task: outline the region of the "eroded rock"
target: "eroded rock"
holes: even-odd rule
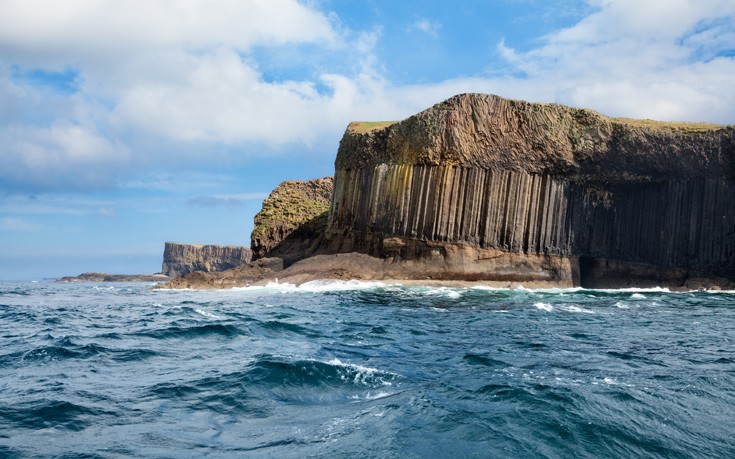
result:
[[[283,259],[287,265],[305,257],[316,249],[326,229],[329,208],[331,200],[333,181],[332,176],[305,181],[288,180],[282,183],[272,191],[269,197],[263,202],[262,210],[254,216],[254,227],[251,237],[251,245],[254,259],[265,257],[278,257]]]

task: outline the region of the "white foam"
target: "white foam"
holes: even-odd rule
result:
[[[633,293],[631,296],[632,299],[645,299],[648,298],[644,295],[640,293]]]
[[[543,293],[560,294],[562,295],[568,293],[572,293],[587,290],[581,287],[559,288],[547,288],[529,289],[522,287],[516,290],[524,290],[537,293]]]
[[[250,291],[269,292],[286,293],[307,292],[314,293],[338,291],[347,291],[366,290],[387,287],[387,284],[379,282],[372,282],[356,280],[317,280],[306,282],[300,285],[296,285],[291,283],[281,283],[277,281],[267,283],[265,286],[257,286],[237,287],[230,289],[233,291]]]
[[[424,291],[423,289],[417,292],[425,295],[434,296],[445,296],[452,299],[459,299],[461,296],[459,289],[446,287],[430,287]]]
[[[337,358],[335,358],[326,363],[330,365],[336,366],[349,369],[356,373],[352,382],[365,384],[367,378],[379,373],[387,373],[378,369],[355,364],[344,363]],[[390,386],[393,384],[389,381],[380,380],[384,386]],[[387,374],[394,376],[391,372]]]
[[[376,392],[378,393],[373,393],[369,392],[363,397],[356,395],[350,396],[354,400],[361,400],[372,401],[382,399],[394,395],[394,393],[385,392],[381,391]]]
[[[217,320],[219,320],[223,318],[207,311],[200,309],[195,309],[195,312],[205,317]]]
[[[470,287],[470,289],[477,290],[491,291],[508,290],[507,288],[503,288],[487,286],[483,285],[477,285],[479,286],[474,286]]]
[[[587,309],[572,305],[568,306],[565,306],[561,308],[567,312],[578,313],[594,314],[594,310]]]
[[[669,288],[661,287],[639,288],[641,287],[630,287],[632,288],[608,289],[595,289],[592,291],[599,291],[609,293],[672,293]]]
[[[548,312],[550,312],[554,309],[552,305],[547,303],[538,302],[533,305],[538,309],[541,310]]]
[[[363,290],[385,287],[386,284],[379,282],[371,282],[355,280],[316,280],[301,284],[298,288],[299,290],[313,292],[338,291]]]

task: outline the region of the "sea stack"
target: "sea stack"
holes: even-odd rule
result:
[[[385,259],[409,262],[405,277],[464,280],[513,281],[546,281],[562,286],[608,287],[655,285],[679,285],[699,279],[735,278],[735,128],[693,123],[673,123],[609,118],[590,110],[512,100],[484,94],[461,94],[397,123],[352,123],[343,136],[335,163],[334,187],[324,248],[328,253],[360,252]]]

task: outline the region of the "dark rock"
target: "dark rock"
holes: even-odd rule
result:
[[[188,273],[178,277],[168,282],[155,286],[156,289],[199,289],[203,290],[229,288],[240,286],[247,286],[252,285],[264,280],[270,279],[283,270],[283,260],[278,258],[263,258],[248,264],[243,264],[231,269],[218,272],[209,272],[197,271]]]
[[[182,244],[170,242],[166,242],[162,267],[163,274],[173,277],[196,271],[213,272],[221,271],[249,263],[252,257],[252,253],[249,247],[192,244]]]
[[[443,278],[496,278],[504,272],[526,276],[521,268],[525,262],[542,267],[550,255],[566,261],[550,265],[549,278],[557,278],[561,285],[617,286],[656,283],[681,286],[689,276],[735,278],[735,128],[709,125],[612,119],[588,110],[510,100],[488,95],[468,94],[457,96],[405,120],[368,130],[349,127],[341,142],[336,162],[334,193],[325,246],[332,252],[356,251],[376,256],[412,260],[431,259]],[[488,272],[480,268],[486,248],[514,255]],[[469,258],[462,247],[473,247],[477,253]]]

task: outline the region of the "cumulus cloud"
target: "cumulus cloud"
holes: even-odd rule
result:
[[[0,42],[11,52],[24,54],[27,58],[42,57],[46,63],[55,56],[96,57],[121,53],[136,53],[153,49],[187,49],[196,50],[221,46],[243,50],[260,43],[315,42],[330,42],[336,39],[335,31],[325,15],[294,0],[219,0],[215,3],[205,0],[174,2],[163,0],[142,2],[135,0],[92,1],[84,0],[68,0],[49,2],[42,0],[4,0],[0,5]]]
[[[246,2],[231,0],[183,2],[154,1],[141,4],[132,0],[92,2],[73,0],[52,3],[10,0],[0,4],[0,102],[0,185],[11,190],[91,189],[109,187],[122,180],[128,171],[168,162],[174,154],[179,162],[195,163],[225,158],[237,149],[244,155],[295,144],[309,148],[340,131],[362,102],[378,107],[382,98],[374,93],[376,82],[365,53],[350,59],[353,52],[373,45],[373,33],[355,34],[346,44],[341,42],[344,33],[332,25],[329,16],[295,0],[258,0]],[[296,69],[305,76],[279,80],[266,77],[250,53],[254,47],[299,46],[310,43],[355,70],[348,75],[323,71],[314,74],[310,69]],[[13,72],[22,75],[74,75],[74,92],[52,90],[54,81],[44,84],[36,79],[11,78]]]
[[[655,0],[643,2],[632,0],[590,0],[597,10],[574,25],[547,36],[543,45],[525,52],[518,51],[502,42],[498,45],[499,53],[527,77],[498,83],[503,87],[516,83],[515,94],[528,90],[529,84],[539,85],[536,91],[547,92],[546,99],[575,105],[591,107],[613,115],[671,120],[695,120],[731,123],[735,117],[735,95],[728,87],[729,75],[735,74],[735,35],[735,3],[727,0],[677,0],[673,1]]]
[[[105,137],[95,126],[87,126],[62,121],[48,126],[37,126],[26,124],[13,124],[0,128],[0,184],[13,189],[43,190],[59,187],[74,189],[100,188],[108,186],[118,167],[125,166],[130,155],[128,148],[117,140]]]

